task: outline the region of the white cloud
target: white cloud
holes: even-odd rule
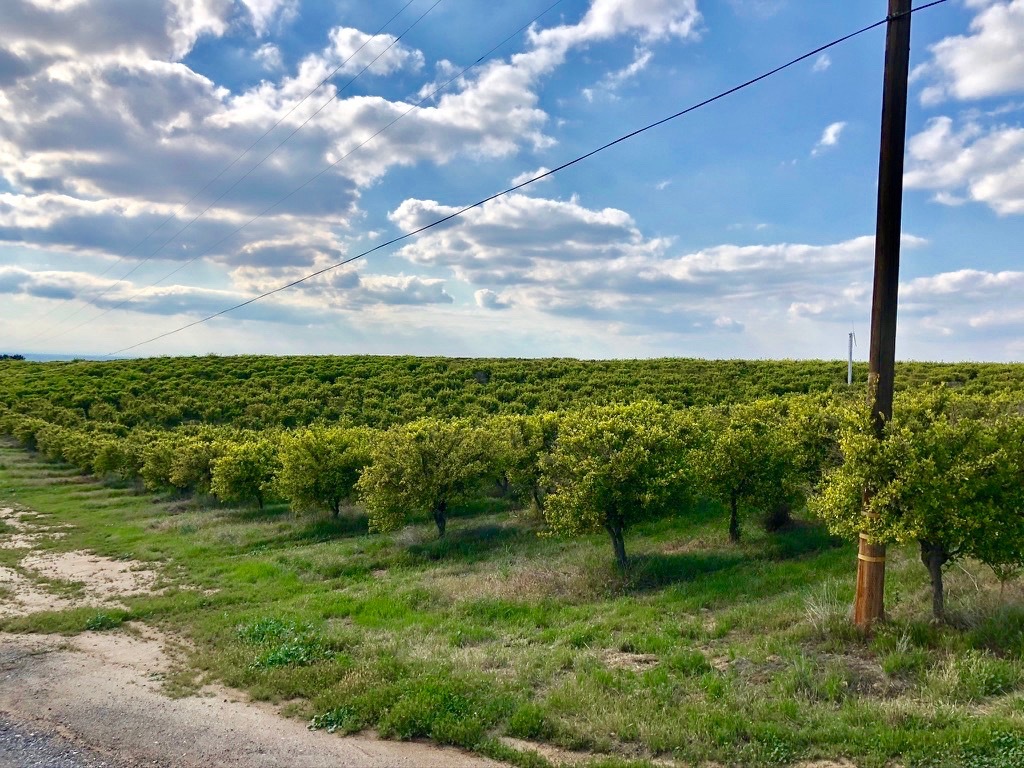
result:
[[[643,47],[637,47],[634,51],[634,60],[627,66],[609,73],[594,87],[584,88],[582,92],[587,101],[593,101],[597,93],[603,93],[611,96],[628,81],[634,78],[646,69],[653,57],[653,53],[650,49]]]
[[[263,82],[241,93],[231,93],[178,61],[201,35],[223,35],[241,12],[260,33],[295,9],[288,0],[136,0],[129,15],[109,0],[41,5],[23,0],[10,0],[0,30],[0,83],[0,179],[9,191],[0,205],[0,239],[9,243],[103,255],[125,254],[169,215],[173,219],[132,258],[151,253],[264,156],[259,150],[242,159],[196,204],[174,216],[174,211],[197,191],[197,184],[231,163],[341,62],[343,72],[355,73],[395,39],[348,28],[331,29],[325,49],[304,59],[279,83]],[[527,51],[484,65],[425,108],[372,95],[346,97],[331,83],[295,111],[259,149],[266,151],[326,103],[316,118],[158,255],[162,258],[188,260],[219,242],[281,195],[300,186],[328,163],[338,162],[313,185],[211,251],[210,258],[234,268],[247,258],[260,269],[318,264],[339,252],[338,234],[358,220],[361,191],[394,168],[424,162],[444,164],[456,157],[503,157],[526,145],[542,149],[553,142],[543,133],[548,116],[539,105],[540,80],[562,64],[570,48],[623,35],[651,39],[695,36],[699,17],[694,0],[596,0],[578,23],[530,31]],[[421,52],[396,43],[370,68],[374,73],[418,72],[425,62]],[[268,41],[254,55],[267,66],[277,66],[281,51]],[[402,116],[386,133],[373,136]]]
[[[831,67],[832,61],[830,57],[827,53],[822,53],[815,61],[812,67],[812,71],[815,73],[821,73],[826,71]]]
[[[512,302],[508,299],[502,298],[500,294],[488,289],[482,289],[475,291],[474,296],[477,306],[484,309],[498,310],[507,309],[512,306]]]
[[[280,49],[275,45],[271,43],[265,43],[256,50],[253,55],[256,60],[260,62],[265,69],[273,71],[279,70],[283,68],[283,61]]]
[[[240,0],[249,12],[254,30],[260,35],[265,34],[270,26],[275,20],[279,19],[283,22],[287,22],[297,13],[298,5],[298,0]]]
[[[534,170],[522,173],[512,178],[510,182],[510,186],[514,187],[525,183],[551,171],[546,167],[542,166]],[[531,187],[547,182],[552,177],[548,176],[534,183]]]
[[[939,117],[930,121],[926,128],[908,141],[908,159],[905,183],[908,188],[927,189],[936,191],[936,201],[945,204],[961,204],[967,200],[982,203],[1003,215],[1024,213],[1024,128],[1011,126],[982,127],[978,122],[968,122],[958,129],[951,118]]]
[[[1024,91],[1024,0],[1004,0],[997,2],[990,0],[971,0],[967,5],[978,9],[978,15],[971,21],[970,34],[948,37],[931,47],[932,59],[915,73],[916,77],[929,76],[934,82],[921,92],[921,101],[927,105],[937,104],[947,99],[972,100]]]
[[[811,152],[812,156],[818,156],[828,149],[837,145],[842,134],[847,124],[845,121],[841,121],[832,123],[825,128],[820,139]]]
[[[783,244],[747,246],[727,245],[676,254],[669,239],[645,237],[629,214],[617,209],[589,210],[577,200],[563,201],[512,194],[485,205],[424,234],[397,254],[417,266],[449,268],[454,276],[476,288],[477,306],[492,308],[499,299],[514,311],[618,324],[620,334],[758,332],[766,322],[804,321],[813,314],[817,323],[844,322],[851,311],[868,306],[874,238],[862,237],[831,245]],[[406,200],[390,217],[402,230],[420,227],[454,211],[457,207],[424,200]],[[924,240],[905,235],[905,248],[922,247]],[[814,307],[802,305],[808,295],[816,297]]]
[[[636,33],[645,41],[663,40],[672,37],[689,40],[697,35],[701,16],[697,8],[696,0],[594,0],[580,23],[541,30],[531,29],[530,36],[535,48],[547,48],[562,55],[572,47],[608,39],[628,33]]]
[[[318,81],[339,62],[345,62],[341,72],[345,74],[356,74],[369,66],[368,72],[377,75],[385,75],[404,70],[418,71],[423,67],[425,59],[421,51],[402,45],[394,35],[383,34],[374,36],[353,28],[339,27],[332,30],[330,34],[331,45],[330,52],[315,66],[316,57],[311,57],[309,69],[323,71],[312,78],[308,75],[304,78],[311,85]]]

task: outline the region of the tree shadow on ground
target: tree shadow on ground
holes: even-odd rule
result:
[[[629,592],[643,592],[655,590],[681,582],[689,582],[705,576],[729,569],[735,568],[750,561],[742,552],[703,552],[668,554],[643,554],[633,556],[630,560],[629,567],[624,579],[625,590]]]
[[[763,556],[775,560],[794,559],[844,546],[846,540],[831,535],[823,525],[801,520],[794,520],[780,531],[768,535],[765,541],[766,548]]]
[[[278,532],[256,542],[253,546],[276,549],[294,546],[328,542],[340,539],[366,535],[369,531],[368,518],[362,513],[343,514],[338,517],[322,516],[303,521],[298,521],[295,527],[289,531]]]
[[[517,508],[513,499],[505,497],[481,497],[458,505],[449,509],[449,519],[464,518],[468,519],[497,514],[506,514]]]
[[[522,539],[527,535],[514,526],[483,525],[482,526],[449,528],[444,538],[413,544],[408,549],[409,553],[418,558],[429,561],[456,559],[471,562],[487,559],[494,551],[505,548],[518,539]]]
[[[287,517],[291,512],[289,505],[285,503],[268,503],[262,508],[256,506],[236,507],[223,510],[224,517],[231,522],[260,522],[275,521]]]

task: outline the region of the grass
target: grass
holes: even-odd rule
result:
[[[431,738],[527,766],[543,765],[541,758],[513,750],[498,739],[512,737],[606,755],[594,764],[623,765],[670,757],[685,763],[766,766],[845,756],[860,765],[1019,767],[1024,749],[1024,615],[1020,588],[1011,584],[1000,598],[996,581],[980,572],[949,574],[951,626],[934,626],[927,618],[927,576],[913,551],[894,551],[887,584],[890,620],[869,640],[850,630],[846,617],[852,594],[855,551],[807,523],[770,537],[748,524],[742,545],[730,545],[720,511],[707,506],[637,528],[626,539],[634,561],[627,575],[616,571],[606,536],[569,540],[539,537],[535,522],[515,517],[497,501],[458,512],[444,541],[437,541],[431,525],[414,526],[394,534],[367,534],[365,518],[353,509],[339,517],[292,514],[279,505],[262,511],[212,508],[130,492],[95,481],[67,483],[68,472],[11,448],[0,447],[0,499],[36,510],[46,524],[73,524],[52,547],[160,563],[167,588],[162,594],[126,599],[127,611],[80,609],[0,621],[1,630],[48,632],[111,630],[131,621],[144,621],[186,639],[189,686],[215,680],[267,701],[287,703],[287,712],[333,732],[350,733],[373,728],[389,739]]]

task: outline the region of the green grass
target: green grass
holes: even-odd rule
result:
[[[49,546],[158,563],[168,587],[162,594],[126,599],[127,610],[80,609],[0,621],[1,630],[48,632],[115,630],[125,622],[142,621],[183,637],[189,654],[176,682],[186,688],[214,679],[266,701],[287,702],[287,712],[328,730],[351,734],[372,727],[389,739],[431,738],[531,767],[543,760],[511,750],[497,739],[506,736],[603,754],[609,767],[668,757],[687,763],[769,766],[823,758],[850,758],[860,765],[1019,767],[1024,749],[1024,613],[1020,588],[1011,585],[1001,599],[990,576],[949,572],[950,626],[928,622],[927,576],[913,551],[894,551],[887,584],[890,621],[869,640],[850,630],[846,618],[855,564],[854,550],[807,523],[770,537],[748,523],[742,545],[728,544],[724,517],[710,505],[640,527],[626,536],[634,564],[625,576],[614,567],[609,542],[602,536],[571,540],[538,537],[535,523],[511,514],[498,502],[477,505],[453,515],[447,540],[437,541],[429,524],[390,534],[367,534],[365,518],[353,509],[341,517],[294,515],[279,505],[263,511],[213,508],[143,495],[93,482],[67,484],[68,473],[12,448],[0,447],[0,499],[38,511],[46,524],[75,525]]]

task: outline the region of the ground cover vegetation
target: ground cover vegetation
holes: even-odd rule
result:
[[[32,455],[4,449],[0,493],[79,526],[57,545],[171,563],[182,588],[135,601],[104,625],[139,619],[170,623],[189,635],[200,674],[281,702],[319,727],[351,732],[371,727],[398,739],[425,736],[525,762],[497,737],[512,737],[629,757],[767,765],[846,755],[864,764],[1012,766],[1024,755],[1024,610],[1015,577],[1024,561],[1024,366],[904,364],[893,422],[875,439],[858,389],[844,387],[845,367],[825,362],[527,361],[390,358],[199,358],[67,364],[6,363],[0,371],[0,430]],[[890,620],[870,639],[850,631],[846,615],[854,565],[850,543],[862,532],[895,546],[889,581]],[[52,613],[4,622],[8,628],[75,631],[96,617]],[[61,466],[92,475],[90,490],[60,486]]]

